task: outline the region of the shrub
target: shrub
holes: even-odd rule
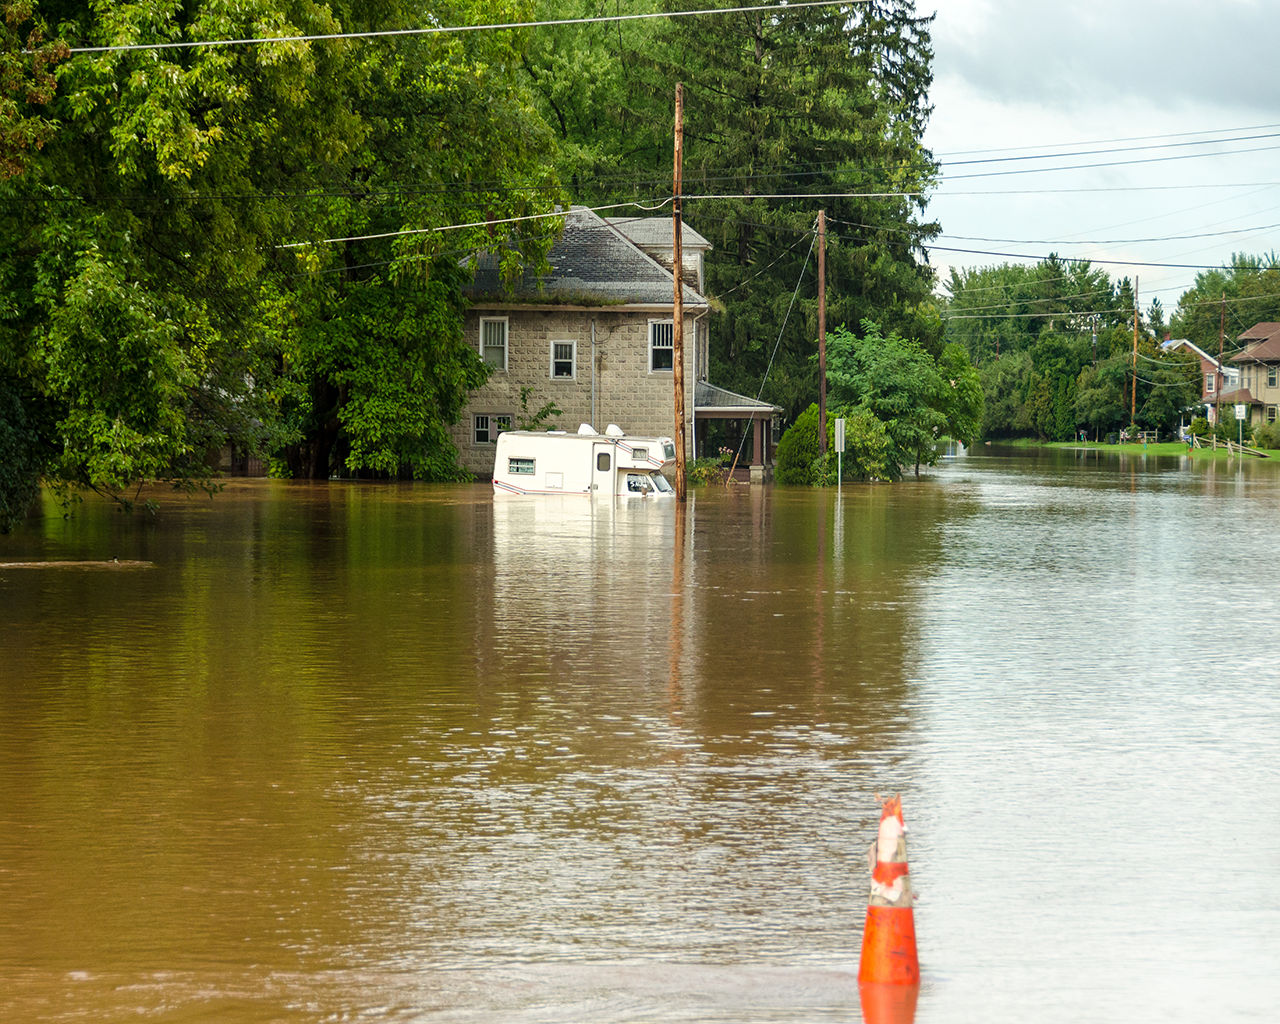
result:
[[[719,456],[697,458],[686,465],[686,472],[688,483],[695,485],[706,485],[723,483],[727,475],[726,470]]]
[[[816,402],[798,416],[779,441],[775,456],[775,479],[779,484],[788,485],[811,486],[822,482],[815,463],[820,457],[817,431],[818,409]],[[832,448],[833,436],[832,417],[827,415],[828,450]]]
[[[1253,428],[1253,442],[1256,447],[1272,450],[1280,450],[1280,420],[1271,423],[1259,424]]]
[[[1188,431],[1192,435],[1203,437],[1210,435],[1211,429],[1206,417],[1199,416],[1192,419]]]

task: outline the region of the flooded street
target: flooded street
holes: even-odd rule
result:
[[[879,794],[903,793],[922,977],[917,1023],[1272,1020],[1280,1010],[1280,597],[1280,467],[1056,453],[983,454],[950,461],[923,481],[829,491],[691,489],[688,503],[494,497],[489,487],[235,481],[214,499],[162,494],[158,519],[126,518],[95,499],[64,520],[57,505],[0,542],[0,562],[121,560],[119,565],[0,569],[0,1019],[18,1022],[800,1022],[861,1020],[856,976]]]

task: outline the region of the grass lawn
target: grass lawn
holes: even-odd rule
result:
[[[1066,449],[1086,449],[1131,454],[1166,455],[1186,455],[1190,453],[1194,459],[1226,459],[1230,457],[1224,446],[1215,451],[1211,448],[1205,448],[1190,450],[1186,444],[1178,441],[1147,444],[1138,443],[1110,444],[1103,443],[1071,441],[1072,442],[1046,442],[1043,447]],[[1272,459],[1280,460],[1280,450],[1257,449],[1267,453]],[[1029,446],[1037,446],[1036,441],[1025,442]]]

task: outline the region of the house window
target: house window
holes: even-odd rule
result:
[[[1279,407],[1275,405],[1268,405],[1266,408],[1266,420],[1268,423],[1272,423],[1276,422]]]
[[[535,471],[535,460],[532,458],[516,457],[510,457],[508,463],[508,472],[513,475],[533,475]]]
[[[576,342],[570,341],[551,342],[551,364],[550,375],[552,379],[574,379],[576,375]]]
[[[1204,376],[1204,389],[1206,394],[1212,394],[1215,392],[1216,380],[1216,374],[1210,373],[1206,373]]]
[[[1277,387],[1278,373],[1280,373],[1280,368],[1273,366],[1269,366],[1267,369],[1267,387]]]
[[[507,367],[508,337],[508,322],[506,318],[481,318],[480,323],[480,351],[483,359],[497,370],[505,371]]]
[[[496,443],[498,434],[511,428],[511,421],[512,417],[508,414],[475,414],[474,419],[474,430],[473,435],[475,444],[487,444]]]
[[[653,321],[649,323],[649,350],[650,354],[649,367],[650,372],[671,371],[674,365],[673,356],[673,330],[674,326],[673,321]]]

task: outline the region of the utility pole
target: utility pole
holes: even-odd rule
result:
[[[676,464],[675,487],[677,502],[686,502],[686,474],[684,388],[683,322],[682,200],[683,112],[683,84],[677,82],[675,93],[673,224],[673,269],[674,291],[673,328],[673,368]]]
[[[818,346],[819,368],[819,417],[818,430],[820,455],[825,455],[827,451],[827,441],[825,427],[826,397],[825,281],[825,263],[826,233],[825,210],[819,210],[817,217],[818,245]]]
[[[1220,319],[1220,342],[1218,363],[1215,373],[1215,377],[1217,384],[1215,391],[1215,414],[1214,421],[1215,429],[1220,422],[1221,396],[1225,378],[1223,372],[1224,342],[1225,334],[1225,290],[1221,294]]]
[[[1136,390],[1137,380],[1136,373],[1138,346],[1139,313],[1138,292],[1138,278],[1135,274],[1134,287],[1134,324],[1132,370],[1131,405],[1131,411],[1130,426],[1132,427],[1136,420]]]

